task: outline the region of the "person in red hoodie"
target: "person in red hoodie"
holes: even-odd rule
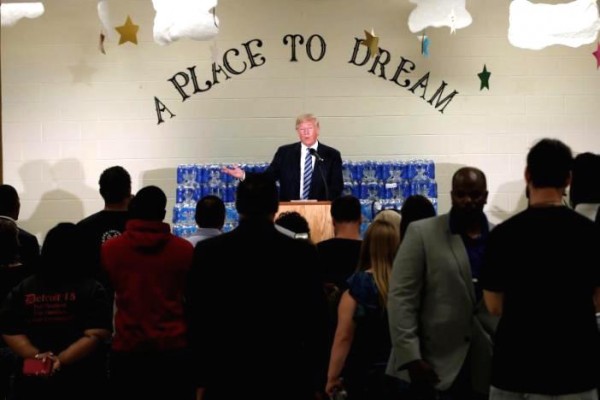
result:
[[[113,338],[109,365],[114,399],[152,398],[193,399],[194,391],[190,374],[186,324],[184,314],[184,291],[187,274],[192,262],[193,248],[189,242],[170,233],[170,226],[163,222],[166,212],[167,199],[165,193],[157,186],[146,186],[138,192],[129,205],[130,219],[123,234],[105,243],[102,248],[102,264],[115,291],[115,334]]]

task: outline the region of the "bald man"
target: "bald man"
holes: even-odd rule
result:
[[[452,178],[452,208],[448,214],[411,223],[395,258],[389,287],[388,310],[392,343],[392,350],[387,373],[408,382],[411,399],[425,400],[434,399],[448,399],[457,400],[486,398],[489,384],[492,344],[490,334],[495,328],[495,320],[485,311],[478,282],[483,252],[490,227],[483,210],[488,195],[486,177],[481,170],[471,167],[464,167],[455,172]]]

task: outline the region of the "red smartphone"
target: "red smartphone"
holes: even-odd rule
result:
[[[53,361],[48,357],[43,361],[42,359],[30,358],[25,359],[23,365],[23,374],[27,376],[48,376],[52,371],[52,367]]]

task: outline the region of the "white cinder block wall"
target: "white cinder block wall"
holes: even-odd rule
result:
[[[58,221],[76,221],[102,208],[97,183],[101,170],[118,163],[131,171],[134,191],[150,183],[160,186],[169,195],[169,209],[174,205],[176,166],[182,163],[269,161],[277,146],[295,140],[294,119],[299,113],[312,112],[321,118],[321,141],[338,148],[347,160],[432,158],[436,162],[441,212],[449,210],[449,179],[458,166],[471,165],[482,168],[488,176],[490,193],[487,211],[495,222],[523,208],[523,173],[525,153],[536,139],[547,136],[565,140],[576,152],[589,151],[600,152],[600,75],[592,54],[596,44],[575,49],[555,46],[537,52],[514,48],[507,41],[509,1],[467,0],[467,6],[473,17],[472,25],[450,36],[448,28],[428,29],[426,33],[431,39],[430,58],[422,57],[417,37],[408,30],[407,19],[413,5],[406,0],[220,0],[217,12],[222,24],[216,43],[221,54],[234,47],[243,54],[230,60],[233,68],[240,69],[244,60],[244,42],[260,38],[264,46],[252,48],[264,56],[265,64],[228,79],[219,74],[220,83],[205,93],[194,94],[184,102],[168,79],[194,65],[200,87],[212,77],[210,42],[183,41],[162,48],[152,41],[153,8],[150,0],[120,0],[111,2],[114,25],[122,25],[128,13],[139,27],[139,45],[117,45],[117,34],[106,43],[107,55],[101,54],[97,47],[100,28],[95,0],[46,0],[46,12],[40,19],[23,21],[1,32],[4,181],[17,187],[22,197],[21,225],[41,237]],[[422,88],[412,93],[390,81],[402,57],[415,62],[415,71],[400,77],[414,82],[429,71],[428,99],[444,80],[448,85],[445,93],[459,92],[442,114],[421,98]],[[371,62],[361,67],[349,63],[356,38],[372,27],[380,38],[379,45],[392,55],[382,80],[380,67],[370,74]],[[320,35],[326,42],[326,54],[320,62],[310,61],[303,46],[297,47],[297,62],[290,62],[291,48],[283,44],[285,34]],[[153,96],[157,96],[177,116],[158,126]],[[490,90],[480,91],[478,75],[485,63],[491,73]],[[319,56],[316,41],[313,56]]]

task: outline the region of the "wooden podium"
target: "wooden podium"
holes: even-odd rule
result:
[[[315,243],[335,237],[330,213],[331,201],[295,201],[293,202],[279,202],[279,209],[276,218],[281,213],[291,211],[295,211],[302,215],[309,223],[311,240]]]

